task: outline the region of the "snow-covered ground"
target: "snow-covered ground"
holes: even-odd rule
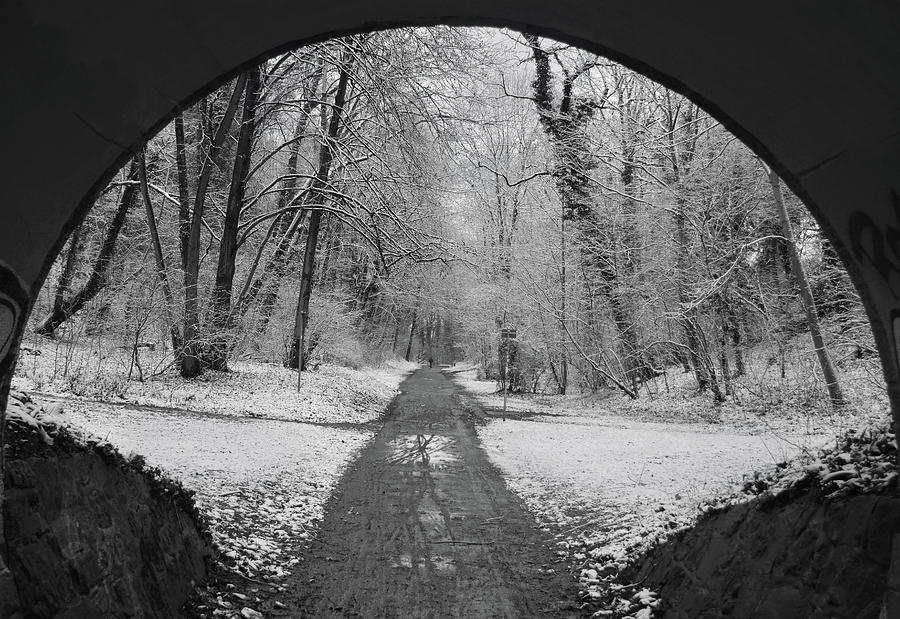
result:
[[[40,386],[45,402],[59,401],[71,423],[114,444],[124,453],[141,454],[151,465],[161,467],[196,492],[199,506],[211,518],[215,539],[247,583],[279,583],[295,561],[290,552],[311,535],[340,474],[378,427],[374,424],[415,364],[396,362],[378,369],[355,370],[328,365],[304,374],[298,394],[295,372],[275,365],[237,361],[229,373],[208,372],[200,380],[186,381],[170,371],[140,383],[131,382],[114,404],[85,399],[97,395],[81,384],[74,398],[65,381],[51,380],[48,355],[21,366],[13,385],[26,391]],[[477,428],[485,449],[543,525],[557,534],[560,550],[590,575],[590,560],[600,556],[619,556],[647,536],[692,522],[702,504],[734,489],[748,475],[827,444],[845,427],[862,425],[860,415],[792,415],[748,413],[733,405],[698,417],[696,401],[685,415],[677,410],[658,415],[666,401],[658,398],[650,409],[623,405],[621,399],[586,396],[533,396],[508,398],[509,419],[500,420],[501,399],[493,382],[475,380],[475,371],[459,367],[446,370],[488,412],[489,422]],[[228,603],[242,608],[241,592],[211,590],[206,600],[228,614]],[[585,583],[586,596],[594,585]]]
[[[378,369],[355,370],[324,366],[303,375],[303,391],[296,393],[296,374],[281,367],[247,363],[236,364],[234,373],[208,373],[191,395],[190,383],[174,376],[152,380],[140,394],[132,394],[140,404],[118,403],[111,404],[70,397],[36,396],[37,401],[60,403],[69,425],[108,441],[126,455],[142,455],[151,466],[159,467],[196,492],[198,505],[210,519],[215,540],[233,564],[233,570],[251,579],[277,583],[296,560],[289,552],[312,534],[340,474],[374,432],[368,424],[382,415],[404,377],[417,365],[396,362]],[[16,382],[21,389],[29,383],[20,377]],[[166,409],[171,403],[179,408]]]
[[[232,361],[228,372],[209,371],[194,379],[184,379],[173,368],[140,381],[122,379],[109,365],[115,363],[118,370],[128,367],[128,356],[118,349],[107,350],[102,354],[82,344],[66,346],[43,339],[38,341],[40,354],[24,353],[17,366],[13,387],[22,391],[182,409],[241,417],[252,416],[301,421],[333,423],[363,423],[371,421],[381,412],[383,402],[392,398],[400,378],[418,366],[404,361],[391,361],[378,368],[353,369],[324,364],[315,371],[303,373],[298,391],[297,372],[272,363]]]
[[[808,448],[822,445],[829,437],[821,435],[748,435],[706,427],[684,427],[635,421],[609,414],[595,417],[580,415],[538,416],[525,420],[493,420],[478,430],[484,446],[492,460],[504,471],[511,487],[524,498],[542,521],[567,526],[595,519],[590,528],[617,530],[621,536],[661,517],[696,511],[699,503],[739,484],[746,473],[763,468],[769,469]]]
[[[502,397],[496,394],[496,383],[476,380],[474,370],[462,371],[454,371],[454,379],[488,412],[488,422],[477,429],[490,459],[503,471],[509,485],[537,515],[539,523],[556,533],[561,553],[570,556],[574,568],[592,566],[591,560],[601,556],[624,558],[629,548],[645,546],[651,536],[692,523],[705,503],[735,491],[756,471],[772,471],[777,464],[833,443],[836,436],[849,425],[861,423],[869,416],[831,415],[798,418],[748,415],[733,411],[719,416],[719,422],[675,421],[679,415],[671,415],[666,423],[650,422],[636,409],[606,408],[617,401],[592,401],[578,396],[508,397],[506,421],[502,421]],[[581,571],[586,598],[597,594],[596,574],[587,569]]]
[[[215,540],[241,567],[245,575],[255,577],[283,575],[291,564],[283,542],[296,542],[307,537],[322,514],[322,508],[343,468],[371,436],[370,432],[317,426],[303,423],[243,418],[222,418],[184,412],[169,412],[105,406],[101,404],[65,402],[66,415],[73,423],[109,441],[125,454],[141,454],[150,465],[159,467],[197,493],[198,506],[210,518]]]

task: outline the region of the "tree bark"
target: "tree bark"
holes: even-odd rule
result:
[[[410,359],[417,316],[416,312],[414,309],[410,324],[407,344],[404,357],[405,361],[410,361]]]
[[[248,71],[246,83],[242,117],[220,243],[210,320],[212,330],[211,341],[206,357],[207,364],[214,370],[227,371],[228,346],[227,333],[230,327],[231,305],[237,250],[237,239],[241,209],[243,205],[256,125],[255,118],[261,83],[261,67],[257,66]]]
[[[313,275],[316,250],[320,228],[322,211],[317,209],[311,213],[304,252],[294,330],[292,343],[288,360],[288,367],[298,369],[299,373],[306,369],[307,354],[304,348],[309,319],[309,304],[311,296]]]
[[[58,281],[54,300],[53,311],[61,310],[65,302],[65,298],[71,287],[78,261],[81,230],[81,226],[77,226],[73,232],[69,242],[69,247],[64,265]]]
[[[235,304],[237,316],[242,319],[261,293],[265,291],[259,313],[260,319],[253,329],[258,336],[264,332],[274,308],[281,282],[286,272],[287,262],[297,231],[302,224],[307,213],[302,209],[293,214],[286,212],[278,216],[270,228],[267,239],[276,234],[278,241],[275,249],[266,262],[261,275],[254,279],[266,242],[261,245],[241,292]],[[290,154],[282,175],[285,179],[278,195],[275,211],[278,212],[296,204],[305,194],[305,190],[298,188],[299,155],[310,114],[318,103],[315,96],[324,72],[324,64],[320,62],[316,70],[307,81],[304,92],[305,102],[292,139]]]
[[[588,185],[588,173],[595,165],[583,127],[593,116],[596,105],[593,101],[578,100],[573,94],[574,80],[582,73],[566,71],[559,102],[555,106],[550,65],[550,54],[541,47],[535,35],[525,34],[525,38],[531,48],[535,64],[536,77],[532,83],[533,100],[537,108],[539,119],[558,162],[558,168],[554,175],[557,188],[567,217],[580,223],[577,243],[584,262],[591,267],[591,274],[599,277],[599,288],[608,302],[623,354],[623,370],[635,393],[637,384],[655,375],[646,359],[639,341],[636,322],[622,286],[609,240],[604,238],[601,232],[607,228],[598,218],[592,194]],[[627,165],[621,176],[628,192],[633,181],[633,172]]]
[[[163,290],[166,315],[169,326],[172,346],[177,359],[181,346],[181,340],[176,319],[174,314],[175,302],[169,282],[162,248],[148,186],[147,173],[144,150],[138,158],[138,172],[147,221],[153,247],[158,276]]]
[[[184,324],[183,330],[184,344],[181,360],[181,375],[186,378],[195,377],[202,373],[200,353],[199,330],[200,326],[198,288],[200,257],[200,240],[207,189],[213,167],[233,121],[247,77],[246,72],[238,78],[224,116],[217,129],[207,157],[203,160],[198,180],[191,221],[186,255],[184,275],[185,299]]]
[[[838,408],[846,404],[836,371],[833,365],[822,335],[817,311],[808,280],[793,239],[792,227],[781,189],[779,176],[772,169],[767,169],[769,182],[772,188],[774,200],[781,224],[783,236],[786,240],[787,249],[792,273],[799,289],[806,316],[808,326],[815,350],[827,388],[830,401],[833,407]]]
[[[88,280],[79,291],[54,308],[35,330],[35,333],[54,338],[56,330],[72,316],[80,310],[104,288],[108,280],[108,273],[118,237],[125,223],[127,214],[136,201],[138,193],[137,182],[133,182],[125,185],[116,210],[110,223]],[[138,159],[134,158],[127,177],[129,181],[137,181],[138,172]]]
[[[304,346],[309,320],[309,307],[316,250],[322,215],[322,208],[316,208],[310,215],[306,245],[304,255],[296,313],[289,365],[298,369],[298,377],[306,367],[307,356]],[[318,170],[310,193],[324,203],[325,198],[324,191],[329,181],[331,166],[336,153],[336,141],[339,135],[349,79],[349,65],[351,57],[345,56],[339,71],[338,83],[325,142],[320,149]]]
[[[560,295],[561,299],[560,304],[560,321],[566,320],[567,304],[567,288],[566,241],[565,212],[564,207],[560,221],[560,268],[559,273]],[[559,369],[557,381],[559,394],[565,396],[568,386],[568,357],[566,345],[566,335],[564,327],[561,323],[559,326],[560,348],[561,346]]]
[[[179,242],[182,270],[187,271],[187,260],[190,235],[190,205],[185,135],[183,114],[179,111],[174,119],[174,124],[176,144],[176,165],[179,196]]]

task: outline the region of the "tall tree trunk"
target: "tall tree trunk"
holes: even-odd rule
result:
[[[744,375],[746,371],[743,353],[743,344],[741,330],[741,326],[738,315],[734,308],[733,301],[726,295],[723,300],[724,307],[722,311],[723,328],[726,336],[723,346],[730,344],[733,351],[735,363],[735,369],[730,378],[737,378]]]
[[[623,156],[623,164],[620,176],[624,197],[621,210],[624,221],[619,240],[622,247],[620,266],[616,273],[616,281],[610,281],[610,290],[609,295],[618,297],[615,302],[616,310],[620,315],[616,320],[624,350],[626,363],[626,372],[632,383],[633,389],[637,394],[640,383],[656,375],[640,346],[635,308],[636,304],[635,295],[628,292],[629,287],[633,289],[638,274],[640,257],[638,250],[636,201],[634,197],[635,189],[635,146],[626,138],[622,144]]]
[[[138,159],[138,172],[147,221],[153,247],[158,276],[163,290],[166,315],[169,326],[172,346],[177,359],[181,346],[181,340],[176,319],[174,314],[175,300],[168,279],[164,256],[152,204],[149,193],[145,155],[146,149],[144,149]]]
[[[676,245],[676,289],[679,306],[679,321],[683,331],[690,361],[693,368],[699,391],[711,390],[715,401],[719,402],[724,400],[708,351],[703,344],[705,338],[700,327],[698,313],[687,293],[688,279],[689,246],[686,227],[686,201],[680,192],[676,199],[677,205],[674,218]]]
[[[399,339],[400,325],[399,321],[396,321],[393,336],[391,349],[392,353],[396,353],[396,349],[398,344]]]
[[[603,238],[602,231],[608,228],[600,219],[594,205],[595,199],[589,186],[588,173],[596,165],[586,136],[585,125],[592,117],[594,108],[589,104],[576,100],[573,93],[574,81],[586,68],[573,72],[566,71],[559,102],[555,106],[549,53],[541,47],[536,35],[524,34],[525,38],[532,50],[536,75],[532,84],[533,100],[537,108],[540,122],[558,162],[555,180],[560,197],[568,217],[580,223],[577,243],[584,260],[591,268],[591,275],[599,277],[599,287],[610,306],[613,321],[624,356],[622,369],[633,386],[655,375],[640,346],[634,312],[630,307],[617,269],[609,239]],[[630,190],[633,179],[633,172],[627,169],[623,174],[626,190]]]
[[[682,127],[687,135],[682,138],[677,135],[679,130],[678,117],[680,107],[673,104],[670,94],[666,92],[666,123],[667,145],[671,169],[667,178],[675,195],[676,207],[674,216],[676,264],[675,280],[679,311],[678,321],[682,329],[689,363],[693,369],[699,392],[710,389],[716,402],[722,402],[724,398],[718,383],[713,363],[705,343],[706,339],[699,321],[699,315],[687,293],[690,284],[689,269],[689,242],[687,228],[687,199],[684,178],[689,172],[695,153],[698,126],[694,119],[694,108],[689,105]],[[678,141],[684,141],[685,148],[679,152]]]
[[[117,239],[125,223],[127,214],[136,201],[138,193],[138,162],[136,157],[132,161],[127,178],[132,182],[125,185],[116,210],[108,227],[98,255],[87,282],[79,291],[54,308],[35,330],[36,333],[54,338],[57,328],[81,309],[100,292],[107,283],[109,270]]]
[[[183,114],[179,110],[174,119],[174,123],[176,146],[176,161],[177,179],[179,194],[179,244],[182,270],[187,271],[187,260],[190,235],[190,204],[189,189]]]
[[[207,363],[214,370],[227,371],[228,344],[227,337],[231,315],[231,302],[237,252],[237,240],[240,215],[244,199],[256,125],[255,118],[261,83],[261,68],[257,66],[249,71],[246,83],[242,117],[220,243],[215,283],[213,293],[210,321],[212,330],[211,343],[206,356]]]
[[[566,262],[567,254],[566,240],[565,213],[564,206],[560,222],[560,268],[559,272],[560,296],[560,321],[558,325],[561,351],[559,364],[558,389],[560,395],[566,395],[568,384],[568,357],[566,345],[566,332],[564,322],[567,318],[567,267]]]
[[[309,304],[311,296],[316,249],[322,216],[322,208],[316,208],[310,215],[307,238],[301,274],[299,291],[289,365],[298,369],[298,376],[306,368],[307,355],[304,346],[309,320]],[[336,142],[340,132],[342,117],[347,91],[351,57],[346,53],[340,66],[338,82],[325,142],[320,149],[318,170],[310,193],[323,204],[327,198],[324,191],[329,183],[331,167],[336,153]]]
[[[64,305],[66,296],[69,293],[78,263],[80,237],[82,227],[76,227],[71,236],[65,262],[60,275],[54,297],[53,311],[61,311]]]
[[[278,238],[276,248],[266,262],[261,275],[255,278],[257,268],[265,248],[266,242],[261,245],[236,303],[235,314],[242,320],[261,292],[265,291],[259,314],[260,318],[254,329],[257,336],[264,332],[274,308],[281,282],[285,274],[290,251],[297,231],[303,223],[307,211],[301,209],[294,213],[285,212],[277,216],[267,234],[267,240],[273,236]],[[275,211],[279,212],[296,205],[306,192],[298,187],[299,155],[310,115],[318,103],[316,97],[324,72],[323,60],[306,83],[304,89],[304,105],[293,135],[289,157],[282,174],[285,178],[278,194]]]
[[[202,371],[200,355],[199,328],[200,326],[198,288],[200,257],[200,240],[207,189],[213,166],[217,163],[218,155],[233,121],[247,77],[246,73],[238,77],[224,116],[217,129],[207,157],[203,161],[197,183],[186,256],[184,275],[185,301],[183,334],[184,344],[181,360],[181,375],[186,378],[198,376]]]
[[[307,355],[304,348],[309,319],[309,303],[311,296],[316,249],[321,222],[322,211],[317,209],[311,213],[305,246],[301,271],[299,294],[296,309],[295,324],[290,352],[287,362],[288,367],[297,369],[301,372],[306,369]]]
[[[767,168],[769,182],[773,192],[773,197],[780,220],[782,229],[782,234],[786,240],[792,274],[800,290],[800,294],[806,316],[808,326],[818,360],[828,391],[830,400],[833,407],[837,408],[846,404],[836,371],[833,365],[822,335],[817,311],[808,280],[793,239],[792,227],[781,189],[779,176],[772,170]]]
[[[417,313],[414,309],[410,324],[407,344],[404,356],[405,361],[410,361],[411,354],[416,322],[417,317]]]

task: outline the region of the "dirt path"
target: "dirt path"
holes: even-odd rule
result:
[[[318,535],[295,570],[289,590],[294,597],[285,616],[412,617],[512,617],[577,615],[575,584],[562,562],[558,563],[549,544],[549,536],[536,528],[532,515],[507,488],[498,470],[489,463],[456,392],[456,386],[437,370],[420,369],[403,383],[386,417],[385,425],[342,478]]]

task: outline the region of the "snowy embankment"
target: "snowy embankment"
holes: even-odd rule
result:
[[[174,376],[153,380],[131,395],[140,404],[106,403],[68,398],[58,400],[70,425],[109,441],[124,454],[141,454],[149,465],[159,467],[196,492],[197,505],[210,520],[213,534],[228,569],[250,582],[271,583],[275,589],[296,561],[295,550],[312,534],[341,472],[374,433],[369,424],[383,414],[405,376],[417,366],[399,362],[377,369],[354,370],[326,366],[303,375],[302,390],[297,393],[296,373],[274,365],[240,363],[229,373],[210,372],[195,383]],[[252,593],[240,594],[240,587],[227,594],[214,589],[206,602],[229,614],[253,606]]]
[[[107,401],[111,403],[172,408],[240,417],[262,417],[295,421],[334,423],[365,423],[373,420],[381,413],[378,403],[393,396],[399,381],[416,365],[400,361],[390,362],[383,367],[357,370],[324,364],[315,371],[303,373],[298,392],[297,372],[274,364],[236,361],[231,363],[229,372],[207,372],[195,379],[183,379],[174,369],[143,381],[129,381],[112,391],[105,389],[103,380],[99,379],[93,383],[76,381],[53,372],[50,353],[20,362],[13,383],[14,387],[27,392]]]
[[[818,420],[812,424],[799,424],[786,419],[767,419],[744,425],[737,419],[732,423],[656,423],[638,420],[603,408],[601,403],[590,407],[574,405],[575,397],[508,398],[506,422],[502,420],[502,397],[495,394],[496,383],[475,380],[473,371],[455,373],[455,379],[487,413],[490,420],[477,431],[490,458],[504,473],[510,486],[532,509],[541,525],[557,532],[559,552],[571,557],[573,569],[579,570],[586,599],[599,596],[595,559],[623,560],[630,549],[644,547],[657,535],[692,523],[706,503],[723,494],[732,492],[756,471],[771,471],[778,464],[832,442],[847,420]]]

